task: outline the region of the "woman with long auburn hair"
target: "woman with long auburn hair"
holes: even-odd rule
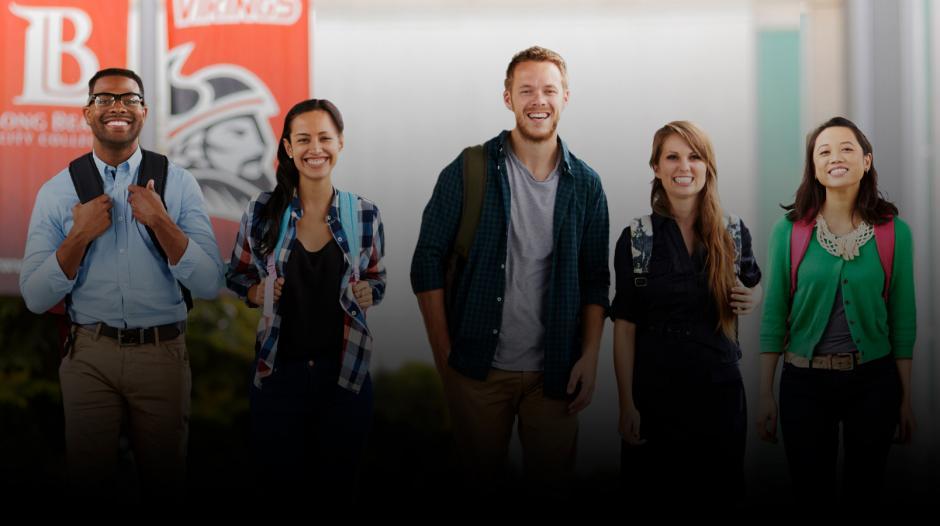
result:
[[[761,329],[761,392],[757,430],[763,440],[775,442],[778,412],[773,390],[775,373],[781,354],[785,358],[780,384],[780,423],[794,491],[808,506],[829,507],[844,501],[867,506],[877,503],[890,446],[897,430],[899,440],[908,442],[915,427],[911,401],[911,358],[916,335],[912,237],[909,226],[897,216],[898,209],[878,192],[872,145],[858,127],[848,119],[835,117],[817,127],[807,138],[803,179],[794,201],[772,231],[769,254],[770,274]],[[844,450],[843,485],[840,499],[837,482],[840,423]]]
[[[616,296],[611,309],[614,321],[614,356],[620,403],[620,432],[623,438],[622,474],[628,488],[637,493],[640,504],[651,505],[665,499],[704,502],[721,493],[725,501],[743,497],[743,463],[746,429],[745,393],[738,365],[741,353],[737,340],[737,316],[752,312],[761,299],[760,270],[752,252],[749,231],[737,217],[725,214],[718,198],[716,159],[708,136],[688,121],[669,122],[655,133],[649,163],[654,173],[651,196],[652,215],[635,219],[622,233],[615,250]]]

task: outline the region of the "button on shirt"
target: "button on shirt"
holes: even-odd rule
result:
[[[690,256],[678,225],[674,219],[653,213],[651,219],[654,234],[649,273],[643,286],[637,286],[633,269],[630,227],[624,229],[615,248],[616,296],[611,308],[614,319],[622,319],[637,324],[637,361],[665,368],[685,369],[706,375],[715,382],[740,377],[737,366],[741,353],[739,346],[718,329],[719,313],[708,282],[707,251],[700,245]],[[761,271],[753,254],[749,229],[741,222],[742,241],[739,278],[746,287],[755,287],[761,281]]]
[[[897,359],[911,358],[916,340],[916,306],[913,264],[913,240],[910,228],[901,218],[894,217],[895,241],[893,267],[888,300],[883,299],[884,275],[875,238],[860,247],[859,255],[850,261],[831,255],[818,242],[814,231],[798,269],[797,286],[791,299],[790,292],[790,240],[794,224],[785,217],[779,220],[771,232],[769,254],[772,269],[768,276],[761,328],[761,352],[772,353],[791,352],[809,359],[822,338],[828,323],[837,288],[841,285],[845,314],[860,362],[865,363],[889,355]]]
[[[609,272],[608,263],[609,221],[606,197],[598,174],[569,150],[559,139],[561,154],[552,226],[553,256],[549,285],[545,291],[544,322],[544,388],[546,396],[557,399],[564,398],[572,367],[581,355],[581,311],[585,305],[598,305],[606,310],[609,304]],[[455,284],[453,312],[448,312],[448,328],[451,334],[452,348],[448,364],[467,377],[483,380],[490,371],[502,328],[502,310],[495,298],[505,298],[507,274],[506,270],[511,194],[504,167],[506,160],[505,145],[511,132],[505,131],[486,143],[486,184],[479,222],[466,266]],[[463,159],[462,154],[443,170],[423,214],[420,232],[411,267],[411,282],[414,293],[443,289],[445,282],[445,263],[459,227],[463,198]]]
[[[198,183],[189,172],[171,163],[169,167],[164,197],[169,216],[190,240],[183,255],[175,265],[169,265],[158,252],[145,226],[134,219],[132,207],[128,201],[128,186],[136,183],[143,155],[139,148],[130,158],[116,167],[108,166],[95,155],[94,161],[102,177],[104,192],[111,197],[112,225],[91,243],[75,278],[70,280],[61,269],[55,253],[73,226],[72,209],[79,201],[68,170],[64,170],[41,187],[34,205],[20,277],[20,288],[29,310],[43,313],[71,293],[69,314],[73,321],[80,324],[103,322],[114,327],[136,328],[166,324],[185,320],[187,312],[177,280],[189,288],[194,297],[215,298],[223,283],[222,263]]]
[[[550,284],[553,243],[552,234],[554,206],[558,183],[558,163],[544,180],[536,180],[529,170],[516,156],[507,141],[506,148],[506,176],[510,189],[510,220],[508,225],[506,286],[503,295],[495,299],[502,304],[504,295],[506,300],[502,310],[501,332],[493,362],[493,368],[511,371],[539,371],[543,370],[544,306],[544,296]]]

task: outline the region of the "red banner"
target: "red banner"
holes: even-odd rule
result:
[[[188,169],[200,182],[224,260],[230,255],[240,218],[249,200],[261,192],[273,188],[276,151],[284,116],[292,105],[310,96],[309,6],[306,0],[281,0],[234,2],[219,2],[215,0],[166,0],[165,25],[166,44],[160,61],[162,78],[158,84],[164,88],[159,107],[158,133],[161,151],[166,152],[172,161]]]
[[[134,67],[137,57],[129,38],[134,32],[134,11],[129,0],[103,2],[99,0],[0,0],[0,30],[4,45],[0,55],[0,220],[3,232],[0,242],[0,294],[18,294],[18,274],[34,199],[42,184],[68,165],[68,161],[91,150],[92,136],[83,118],[81,108],[87,100],[87,82],[97,70],[108,67]]]

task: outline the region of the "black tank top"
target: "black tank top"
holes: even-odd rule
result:
[[[340,304],[340,286],[345,265],[343,252],[333,239],[317,252],[308,252],[299,240],[295,242],[285,266],[285,280],[278,311],[281,316],[280,333],[276,360],[313,360],[317,363],[335,368],[337,375],[339,371],[339,361],[343,346],[344,324],[345,314]]]

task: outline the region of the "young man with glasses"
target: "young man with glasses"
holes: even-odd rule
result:
[[[94,136],[92,155],[81,157],[42,186],[35,200],[20,277],[20,289],[29,309],[40,314],[64,299],[70,322],[70,340],[59,369],[65,416],[66,446],[70,480],[78,494],[104,495],[101,490],[116,490],[119,442],[123,422],[133,448],[143,496],[147,501],[160,495],[177,498],[185,476],[185,457],[190,406],[191,377],[184,333],[189,290],[196,297],[215,298],[223,282],[221,259],[198,184],[190,173],[170,163],[166,165],[163,199],[155,190],[154,180],[163,176],[163,169],[144,172],[145,182],[137,176],[151,158],[166,162],[162,156],[141,150],[137,140],[148,112],[141,78],[130,70],[112,68],[97,72],[89,82],[89,101],[82,112]],[[102,192],[82,204],[78,192],[81,167]]]

